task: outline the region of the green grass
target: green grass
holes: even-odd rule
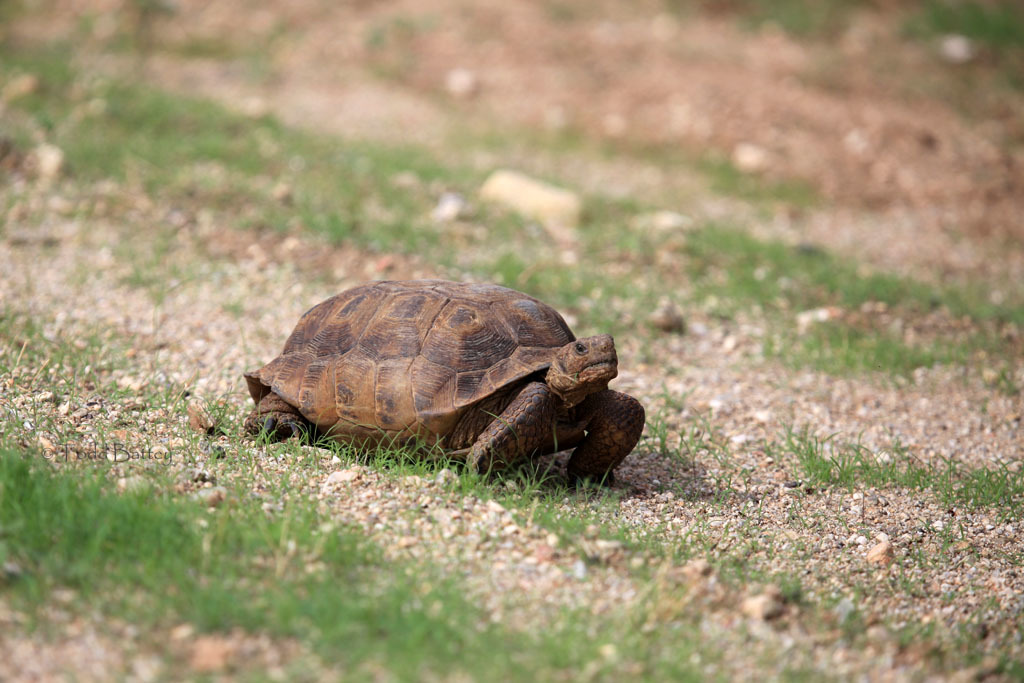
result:
[[[1024,306],[992,304],[983,291],[965,287],[935,286],[887,273],[863,272],[858,265],[817,248],[756,239],[741,230],[713,225],[689,234],[682,251],[693,288],[693,299],[709,304],[713,313],[730,317],[753,306],[780,321],[766,338],[765,353],[797,366],[808,366],[834,373],[874,371],[907,375],[917,368],[966,362],[974,349],[990,350],[997,356],[1012,356],[1012,350],[1001,342],[995,328],[1004,323],[1024,325]],[[885,304],[890,319],[913,320],[942,308],[953,318],[969,317],[983,328],[970,335],[941,335],[912,344],[869,316],[810,325],[804,335],[796,334],[795,316],[800,312],[830,306],[855,313],[866,304]]]
[[[93,330],[76,335],[74,339],[48,331],[43,321],[11,306],[4,306],[0,311],[0,375],[9,378],[15,387],[23,391],[31,391],[44,388],[60,396],[80,397],[107,383],[110,372],[114,367],[116,355],[122,350],[120,340],[109,331]]]
[[[819,200],[819,196],[813,187],[807,183],[797,180],[773,181],[754,174],[743,172],[727,159],[708,155],[696,164],[708,179],[712,190],[722,195],[740,198],[755,203],[764,203],[772,205],[782,204],[798,208],[806,208],[814,206]]]
[[[1011,48],[1024,48],[1024,8],[1014,0],[996,0],[992,2],[981,2],[977,0],[926,0],[921,8],[909,21],[908,28],[914,34],[925,36],[952,34],[963,35],[989,47],[1000,49]]]
[[[423,217],[430,197],[398,187],[392,177],[401,172],[411,172],[423,181],[456,182],[447,169],[416,149],[354,143],[339,144],[290,130],[268,117],[254,120],[230,113],[210,101],[170,94],[141,85],[106,81],[90,81],[84,96],[75,89],[81,87],[65,53],[54,52],[25,56],[21,53],[7,56],[5,71],[30,70],[39,76],[44,86],[17,103],[31,118],[31,124],[21,128],[19,141],[27,145],[33,128],[42,129],[65,152],[69,169],[76,179],[89,182],[107,179],[140,184],[143,191],[187,206],[233,213],[236,225],[287,231],[296,223],[323,233],[336,242],[352,242],[374,249],[412,253],[437,243],[437,234]],[[299,179],[294,206],[286,206],[270,198],[274,184]],[[106,101],[106,110],[118,115],[80,115],[85,98]]]
[[[461,671],[475,678],[496,675],[516,680],[563,675],[597,662],[596,674],[621,675],[615,661],[602,661],[600,645],[616,642],[632,667],[651,679],[696,679],[683,654],[694,650],[686,633],[646,638],[625,628],[622,622],[595,623],[567,612],[555,627],[523,633],[488,624],[477,607],[468,603],[456,582],[433,576],[429,571],[388,561],[357,532],[336,527],[302,497],[276,515],[267,515],[246,491],[232,491],[232,500],[212,514],[189,500],[158,494],[114,494],[102,473],[86,469],[58,470],[42,462],[4,450],[0,457],[0,561],[17,563],[23,575],[0,590],[15,608],[31,611],[47,601],[55,587],[75,590],[77,610],[96,610],[149,627],[169,626],[185,620],[203,633],[241,628],[249,632],[300,638],[332,666],[341,666],[361,679],[382,668],[403,681]]]
[[[765,308],[778,307],[801,310],[832,304],[854,310],[870,301],[900,307],[910,313],[924,313],[940,306],[946,306],[954,316],[968,315],[980,320],[991,319],[1024,324],[1024,309],[1014,306],[1000,306],[988,302],[980,291],[930,285],[887,273],[863,273],[857,263],[837,256],[811,245],[789,245],[782,242],[759,240],[740,230],[726,226],[712,225],[689,236],[684,249],[691,275],[698,280],[697,295],[719,294],[723,299],[754,303]]]
[[[951,101],[954,106],[971,117],[990,116],[992,108],[1001,106],[995,97],[1000,90],[1024,91],[1024,6],[1014,0],[927,0],[909,13],[903,24],[905,33],[912,38],[933,43],[940,37],[948,35],[962,35],[971,40],[978,49],[970,64],[961,64],[933,87],[934,96]],[[1006,143],[1019,147],[1020,140],[1011,133]]]
[[[1006,465],[973,468],[951,459],[943,459],[937,462],[919,460],[898,442],[894,442],[884,458],[880,458],[869,449],[858,443],[840,443],[832,437],[820,438],[807,431],[797,432],[788,429],[777,444],[768,444],[768,452],[788,453],[794,455],[806,481],[815,486],[838,486],[850,489],[860,486],[877,487],[893,486],[919,490],[929,490],[944,504],[965,506],[970,509],[991,508],[1002,520],[1019,520],[1024,500],[1024,471],[1013,472]]]
[[[803,38],[827,38],[838,34],[845,27],[852,12],[869,4],[864,0],[703,0],[693,3],[682,0],[669,0],[668,5],[676,11],[688,11],[693,4],[708,12],[735,14],[744,25],[755,27],[774,25],[795,36]]]
[[[984,45],[999,49],[1024,47],[1024,10],[1017,0],[923,0],[903,5],[909,9],[908,29],[911,34],[924,37],[948,34],[964,35]],[[859,10],[872,10],[876,4],[866,0],[737,0],[721,3],[712,1],[703,3],[705,9],[713,11],[721,9],[737,14],[743,24],[759,27],[770,23],[799,38],[828,38],[838,35],[849,26],[852,15]]]
[[[923,345],[910,345],[892,334],[882,331],[864,331],[848,325],[827,322],[815,325],[805,334],[766,340],[764,347],[765,356],[778,358],[788,365],[795,367],[810,367],[833,374],[861,373],[872,372],[908,377],[918,368],[928,368],[941,364],[960,364],[968,359],[968,351],[965,345],[939,340]]]

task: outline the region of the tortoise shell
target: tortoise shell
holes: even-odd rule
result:
[[[252,398],[257,402],[271,390],[300,411],[305,418],[332,435],[357,438],[418,437],[435,442],[451,431],[461,415],[473,405],[512,388],[525,378],[548,368],[557,349],[576,339],[564,320],[554,309],[527,295],[496,285],[454,283],[438,280],[378,281],[345,291],[313,307],[303,315],[278,357],[262,368],[245,375]]]

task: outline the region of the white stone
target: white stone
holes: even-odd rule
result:
[[[736,167],[740,170],[747,173],[755,173],[765,170],[769,164],[769,156],[767,151],[761,147],[750,143],[740,143],[733,148],[732,160]]]
[[[847,132],[843,139],[843,143],[846,149],[851,153],[857,156],[864,156],[869,150],[869,142],[864,132],[860,129],[854,128]]]
[[[324,484],[324,488],[335,486],[344,483],[356,481],[360,478],[361,474],[359,470],[354,468],[349,468],[333,472],[328,477]]]
[[[440,196],[436,205],[431,213],[431,217],[435,222],[442,223],[451,222],[461,217],[465,211],[467,205],[465,200],[460,194],[452,192],[445,192]]]
[[[648,230],[661,233],[683,230],[693,227],[694,219],[679,212],[667,210],[659,210],[654,212],[639,214],[632,219],[630,224],[633,229],[640,230]]]
[[[478,89],[479,85],[477,77],[475,73],[468,69],[459,67],[448,71],[445,77],[445,88],[448,93],[455,97],[464,98],[472,96]]]
[[[56,146],[48,143],[44,143],[37,146],[32,153],[32,157],[35,170],[37,176],[40,180],[49,182],[57,178],[63,170],[65,157],[63,150]]]
[[[585,563],[581,560],[577,560],[573,565],[572,570],[572,574],[577,580],[582,580],[586,577],[587,573],[587,568]]]
[[[527,217],[538,220],[548,229],[555,228],[561,231],[574,229],[579,224],[582,208],[580,197],[575,193],[532,178],[516,171],[503,169],[493,172],[482,186],[479,192],[482,199],[506,206]]]
[[[940,53],[946,61],[955,64],[964,64],[972,60],[975,56],[975,49],[971,40],[965,36],[958,34],[950,34],[943,37],[940,42]]]
[[[437,472],[434,480],[436,484],[444,486],[452,484],[458,480],[458,476],[449,468],[443,468]]]
[[[842,310],[837,307],[831,306],[803,311],[797,314],[796,318],[798,334],[805,334],[813,324],[825,322],[837,319],[842,316]]]

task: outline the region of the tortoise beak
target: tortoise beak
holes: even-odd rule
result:
[[[602,382],[606,383],[617,376],[617,356],[614,344],[614,340],[611,335],[605,334],[595,336],[582,340],[587,344],[592,361],[589,365],[580,372],[580,380],[584,382]]]
[[[617,360],[614,358],[608,361],[599,362],[588,366],[580,372],[580,381],[584,383],[599,382],[608,383],[617,376]]]

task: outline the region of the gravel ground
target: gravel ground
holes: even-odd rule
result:
[[[1019,625],[1024,609],[1023,532],[1019,512],[942,503],[932,492],[911,489],[825,486],[807,482],[796,457],[778,447],[786,429],[862,445],[869,457],[1018,471],[1024,464],[1023,399],[994,390],[989,368],[940,367],[915,372],[912,381],[867,375],[848,379],[786,367],[763,357],[764,329],[743,313],[730,322],[687,310],[687,333],[619,338],[620,376],[614,387],[640,397],[651,417],[644,443],[622,466],[610,495],[570,495],[542,484],[538,504],[589,523],[571,535],[508,503],[502,482],[490,490],[506,504],[464,491],[448,469],[411,477],[307,447],[298,452],[315,467],[298,467],[295,448],[201,438],[189,425],[185,405],[149,398],[185,387],[214,406],[223,423],[236,426],[250,406],[240,374],[274,357],[302,310],[346,287],[370,279],[452,276],[414,258],[333,247],[307,237],[232,233],[210,212],[186,215],[129,187],[66,181],[48,186],[16,182],[0,188],[6,221],[0,244],[0,308],[38,321],[47,344],[79,344],[96,333],[121,355],[102,376],[126,391],[118,400],[85,386],[79,395],[49,395],[42,387],[65,368],[26,363],[0,381],[0,412],[23,424],[24,443],[61,454],[66,439],[87,455],[103,437],[167,458],[169,472],[140,461],[112,463],[109,471],[122,490],[150,478],[181,496],[221,497],[240,483],[277,510],[270,482],[289,475],[293,491],[346,527],[361,529],[394,559],[417,561],[459,578],[492,620],[517,628],[555,623],[572,609],[611,619],[633,606],[645,615],[641,629],[676,627],[681,616],[716,652],[693,662],[709,675],[758,681],[786,670],[867,680],[986,679],[996,655],[1024,658]],[[163,52],[147,61],[147,74],[167,87],[209,94],[254,114],[270,111],[305,128],[394,141],[395,132],[484,168],[508,164],[561,179],[587,192],[642,198],[694,216],[736,220],[760,235],[814,244],[932,282],[978,276],[1000,288],[1024,275],[1024,253],[1002,241],[1019,235],[1021,151],[999,142],[1019,136],[1021,98],[1012,93],[996,108],[972,102],[976,126],[933,97],[907,98],[899,82],[920,72],[926,50],[892,46],[886,27],[859,20],[832,46],[800,45],[773,30],[746,35],[716,18],[683,23],[657,12],[644,22],[586,14],[568,28],[543,18],[540,3],[476,12],[456,12],[443,0],[415,4],[270,3],[259,11],[191,3],[160,28],[168,41],[233,34],[256,44],[278,29],[283,37],[261,56],[265,77],[253,77],[244,57],[221,60]],[[244,633],[197,637],[186,623],[153,635],[64,608],[75,596],[60,593],[51,608],[52,632],[13,635],[25,617],[0,602],[0,678],[105,680],[113,670],[137,681],[189,673],[340,676],[296,643]],[[741,145],[764,178],[813,180],[828,203],[803,210],[761,208],[714,196],[690,168],[627,156],[468,150],[452,143],[460,133],[510,125],[548,134],[569,128],[613,144],[711,148],[742,163]],[[394,18],[432,14],[447,20],[390,51],[374,53],[365,37]],[[109,7],[54,4],[63,11],[23,26],[35,36],[63,36],[80,13]],[[969,670],[933,654],[962,640],[962,628],[988,658]],[[471,97],[456,96],[446,82],[451,69],[473,64],[479,87]],[[207,455],[217,445],[255,459],[257,474]],[[667,441],[689,437],[677,456],[659,455],[653,424],[664,424]],[[913,321],[924,336],[949,334],[957,320]],[[390,71],[403,49],[429,56],[409,71]],[[98,41],[116,28],[99,20],[82,40]],[[105,54],[91,66],[116,72],[125,61]],[[883,79],[870,52],[892,56]],[[506,43],[474,40],[481,30],[505,36]],[[564,454],[538,464],[561,472]],[[847,69],[828,72],[838,53]],[[19,355],[20,339],[0,352]],[[1024,368],[1009,369],[1020,387]]]
[[[899,680],[921,669],[927,652],[899,645],[890,630],[932,622],[941,628],[970,623],[985,631],[982,644],[1020,652],[1018,621],[1024,608],[1020,522],[1000,522],[996,511],[944,506],[928,493],[896,489],[813,489],[802,484],[792,455],[765,453],[786,425],[861,443],[882,458],[896,438],[921,461],[951,457],[972,467],[1021,467],[1020,399],[1004,397],[955,367],[921,371],[907,387],[881,378],[837,379],[817,372],[792,372],[760,357],[759,331],[750,324],[706,321],[682,336],[621,340],[621,375],[615,387],[636,395],[676,433],[707,419],[708,438],[729,448],[726,462],[704,449],[673,460],[643,446],[621,466],[613,505],[572,494],[553,506],[571,516],[593,517],[595,525],[576,537],[558,533],[503,505],[460,492],[450,471],[403,477],[310,448],[321,472],[293,472],[294,495],[305,495],[344,525],[362,528],[394,557],[428,561],[446,574],[465,577],[467,589],[495,621],[523,628],[571,607],[606,616],[628,605],[646,605],[653,628],[685,609],[701,612],[700,629],[729,653],[722,673],[741,678],[781,651],[786,666]],[[80,444],[110,433],[133,448],[167,450],[181,496],[243,477],[257,495],[294,466],[280,446],[252,450],[264,474],[257,476],[208,460],[209,477],[191,474],[203,445],[189,425],[185,408],[149,408],[143,397],[156,386],[190,386],[193,394],[224,405],[225,419],[236,423],[249,408],[240,373],[273,357],[302,309],[351,284],[371,277],[444,275],[404,258],[376,258],[298,238],[250,237],[219,230],[215,222],[189,221],[173,232],[172,244],[152,275],[180,274],[159,291],[130,284],[136,255],[155,247],[156,239],[100,217],[68,219],[55,209],[117,192],[112,188],[68,185],[56,188],[8,187],[35,223],[35,240],[22,237],[31,225],[12,220],[0,249],[0,305],[41,321],[45,340],[74,340],[104,330],[126,357],[114,365],[109,378],[138,397],[114,401],[97,394],[74,397],[32,393],[32,380],[62,369],[25,366],[3,381],[0,410],[23,422],[40,409],[52,431],[25,432],[23,438],[46,449],[59,441],[58,432],[73,433]],[[146,667],[152,644],[133,654],[87,625],[54,641],[29,638],[3,639],[13,663],[56,649],[89,676],[91,656],[122,672]],[[825,614],[831,625],[807,622],[809,608],[772,588],[785,576],[799,576],[805,602],[836,606]],[[660,559],[645,546],[619,542],[601,529],[630,526],[638,537],[695,558],[688,564]],[[853,610],[862,616],[870,646],[855,649],[842,638],[837,625]],[[724,581],[699,562],[718,563],[743,556],[751,582]],[[686,605],[649,605],[652,583],[685,586]],[[165,224],[170,208],[140,200],[132,222]],[[123,489],[148,469],[130,461],[111,468]],[[892,564],[871,562],[869,551],[888,540]],[[201,647],[188,637],[181,656]],[[300,257],[311,250],[324,256],[314,263]],[[561,455],[544,462],[565,466]],[[267,498],[269,514],[280,501]]]

